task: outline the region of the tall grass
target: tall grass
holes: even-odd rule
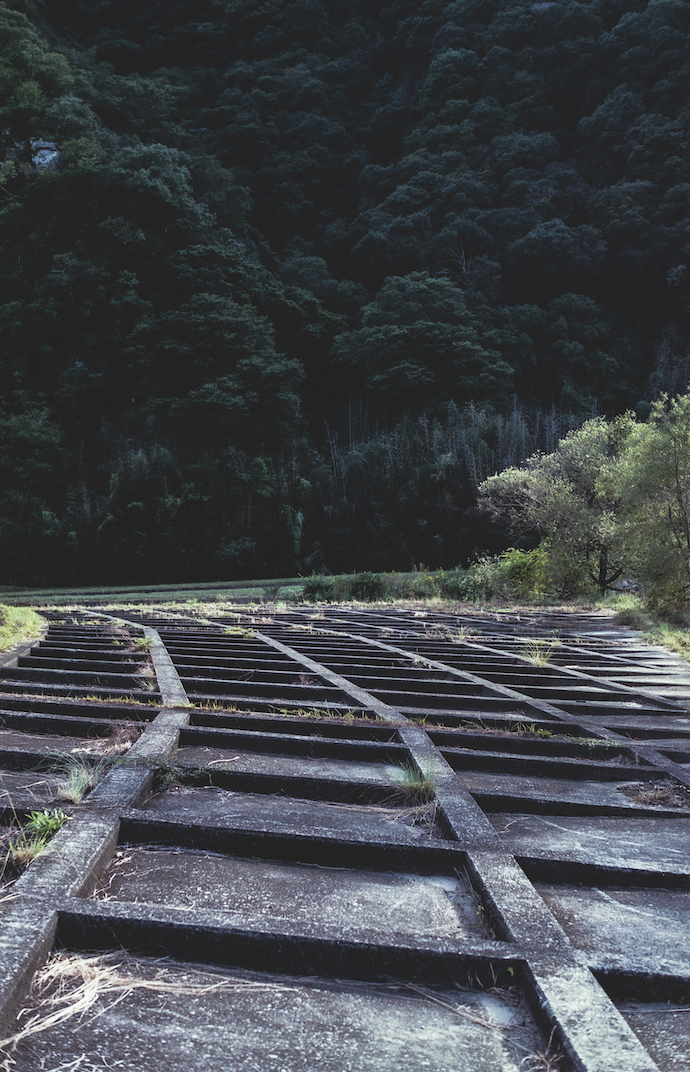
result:
[[[9,650],[30,640],[40,638],[46,630],[46,621],[32,609],[0,605],[0,652]]]

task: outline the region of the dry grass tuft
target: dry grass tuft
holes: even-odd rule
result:
[[[512,1029],[495,1023],[490,1017],[481,1015],[461,1003],[453,1004],[414,984],[406,984],[408,988],[430,1001],[446,1009],[459,1017],[503,1038],[514,1049],[525,1054],[520,1063],[521,1072],[561,1072],[563,1055],[554,1049],[553,1039],[555,1028],[551,1034],[544,1052],[533,1052],[517,1042]],[[490,993],[511,1004],[520,1004],[511,993],[494,987]]]
[[[544,666],[548,665],[555,650],[563,645],[558,639],[550,642],[540,639],[532,639],[524,642],[524,648],[521,653],[524,658],[535,666]]]
[[[142,973],[140,965],[122,953],[93,956],[57,953],[34,976],[31,993],[31,1004],[19,1013],[17,1032],[0,1041],[1,1068],[7,1072],[16,1064],[12,1056],[18,1045],[41,1033],[77,1021],[76,1028],[92,1010],[94,1017],[100,1016],[141,989],[171,995],[193,997],[220,991],[231,993],[250,988],[259,990],[292,991],[294,987],[251,980],[221,979],[217,982],[180,982],[175,980],[166,966],[157,966],[149,979]],[[185,975],[194,974],[189,969]]]
[[[112,758],[104,757],[99,759],[92,755],[71,753],[56,757],[55,768],[62,776],[58,784],[56,792],[57,799],[74,804],[79,804],[103,778],[112,765]]]
[[[637,803],[642,805],[690,810],[690,791],[684,786],[669,778],[630,785],[621,786],[620,791]]]

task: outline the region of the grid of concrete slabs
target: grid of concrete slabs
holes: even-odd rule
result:
[[[86,611],[52,616],[45,639],[0,661],[0,769],[4,828],[35,811],[61,807],[71,816],[43,853],[0,892],[0,1068],[57,1072],[219,1067],[264,1072],[375,1070],[417,1072],[679,1072],[690,1067],[690,712],[690,676],[679,658],[643,644],[599,614],[475,615],[332,607],[249,610],[207,620],[191,614]],[[81,802],[65,803],[64,777],[74,760],[97,768],[103,778]]]

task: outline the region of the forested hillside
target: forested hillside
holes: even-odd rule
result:
[[[476,485],[498,468],[519,462],[536,449],[553,450],[560,435],[596,412],[611,415],[632,407],[645,417],[659,392],[687,387],[690,277],[690,5],[684,0],[413,0],[178,0],[144,3],[139,0],[0,2],[0,107],[0,583],[192,579],[292,573],[323,561],[332,569],[452,566],[501,541],[474,512]]]

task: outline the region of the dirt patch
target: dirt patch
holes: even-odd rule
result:
[[[669,807],[690,811],[690,790],[670,779],[661,779],[628,785],[617,787],[619,791],[637,803],[648,806]]]

